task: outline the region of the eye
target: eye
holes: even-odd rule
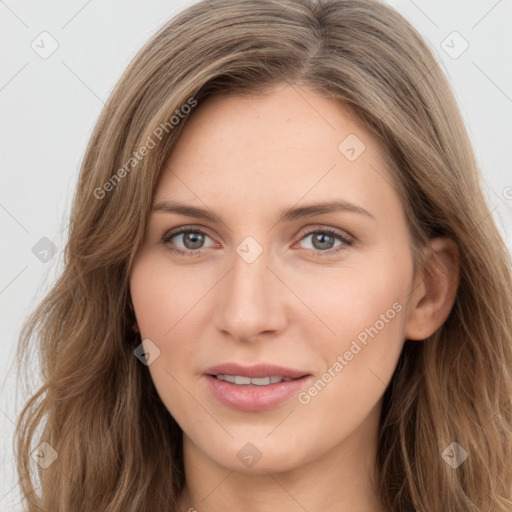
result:
[[[168,248],[170,250],[181,255],[196,255],[200,253],[206,238],[210,238],[205,231],[198,228],[182,228],[166,233],[162,239],[162,241]],[[175,239],[179,240],[181,236],[182,248],[176,247],[176,243],[171,240]]]
[[[315,253],[317,255],[324,253],[330,253],[328,254],[336,253],[347,248],[353,244],[353,239],[331,228],[319,228],[306,234],[301,240],[310,239],[312,247],[311,248]],[[335,245],[337,239],[339,241],[338,245]]]
[[[207,238],[212,240],[205,231],[199,228],[183,227],[171,231],[165,234],[161,241],[169,250],[182,256],[194,256],[202,254],[202,249],[209,247],[204,245]],[[342,233],[330,228],[319,228],[305,234],[300,241],[310,238],[312,247],[306,249],[312,250],[315,256],[327,254],[334,254],[345,249],[353,244],[353,239]],[[176,245],[179,240],[182,246]]]

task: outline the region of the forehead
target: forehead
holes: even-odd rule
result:
[[[247,209],[269,209],[269,198],[287,206],[294,202],[343,198],[379,209],[400,208],[383,149],[357,118],[339,104],[314,92],[294,86],[278,86],[261,97],[248,97],[236,95],[210,98],[200,105],[189,120],[162,171],[153,203],[170,198],[186,199],[195,204],[214,202],[218,207],[238,202]]]

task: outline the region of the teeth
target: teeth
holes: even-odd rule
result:
[[[273,377],[252,378],[244,376],[220,375],[215,376],[217,379],[238,385],[251,385],[263,386],[291,380],[290,378],[286,378],[271,376]]]

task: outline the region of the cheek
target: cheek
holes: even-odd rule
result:
[[[405,315],[408,288],[412,274],[412,263],[405,252],[401,255],[389,253],[363,265],[341,268],[323,275],[317,274],[314,280],[311,276],[303,280],[299,289],[304,301],[320,317],[304,326],[303,336],[314,346],[314,352],[321,356],[324,366],[321,370],[327,384],[324,388],[321,382],[312,393],[315,397],[322,389],[322,397],[316,402],[320,409],[334,402],[344,404],[349,408],[357,408],[357,403],[369,406],[377,402],[391,378],[404,343]],[[318,335],[322,322],[326,327],[321,329],[322,336]],[[315,292],[311,292],[313,283]]]
[[[201,300],[209,290],[208,284],[202,279],[197,279],[197,274],[183,267],[172,265],[164,258],[147,255],[137,259],[133,268],[130,279],[130,285],[133,304],[136,312],[138,325],[142,336],[157,340],[171,339],[172,334],[181,323],[186,323],[191,317],[186,316],[197,310]]]
[[[333,340],[330,344],[337,350],[342,349],[344,343],[355,338],[361,333],[360,339],[364,342],[365,329],[375,325],[379,331],[391,330],[391,324],[395,330],[402,327],[406,301],[412,273],[412,265],[407,257],[390,253],[385,255],[381,253],[380,257],[372,257],[372,261],[361,261],[355,265],[349,264],[345,266],[317,268],[314,273],[288,274],[286,279],[293,284],[293,289],[307,307],[316,314],[316,319],[310,323],[310,329],[318,334],[308,336],[308,340],[317,340],[319,329],[323,323],[321,344],[325,346],[325,340]]]
[[[188,266],[172,264],[166,257],[153,253],[137,258],[130,277],[130,285],[134,307],[141,338],[151,340],[159,349],[159,357],[148,367],[156,388],[168,409],[173,412],[185,406],[190,397],[180,387],[181,382],[187,387],[186,382],[195,376],[197,369],[197,358],[202,349],[199,342],[203,337],[204,326],[209,324],[216,305],[213,295],[219,277],[210,270],[202,275],[198,270]]]
[[[191,368],[188,362],[192,362],[197,348],[189,340],[195,336],[191,329],[191,320],[199,313],[201,306],[200,300],[208,290],[205,283],[191,272],[187,272],[178,266],[173,267],[163,258],[157,257],[153,254],[139,256],[134,265],[130,278],[130,288],[141,339],[150,339],[158,348],[159,354],[148,368],[155,387],[162,401],[171,414],[181,423],[185,412],[192,408],[190,402],[194,403],[183,387]],[[198,409],[197,416],[202,413]]]

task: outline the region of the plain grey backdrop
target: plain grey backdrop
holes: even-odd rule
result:
[[[1,339],[0,348],[0,511],[19,511],[12,438],[16,428],[16,418],[26,398],[15,386],[14,352],[22,321],[49,289],[61,269],[61,254],[66,241],[67,217],[81,162],[89,136],[106,99],[122,72],[136,52],[167,20],[192,2],[183,0],[136,0],[62,0],[58,1],[0,0],[1,30],[0,100],[2,119],[0,126],[1,158],[0,218],[2,229],[0,290]],[[512,251],[512,65],[512,0],[389,0],[426,38],[451,82],[467,125],[484,177],[490,213],[495,219],[508,246]]]

